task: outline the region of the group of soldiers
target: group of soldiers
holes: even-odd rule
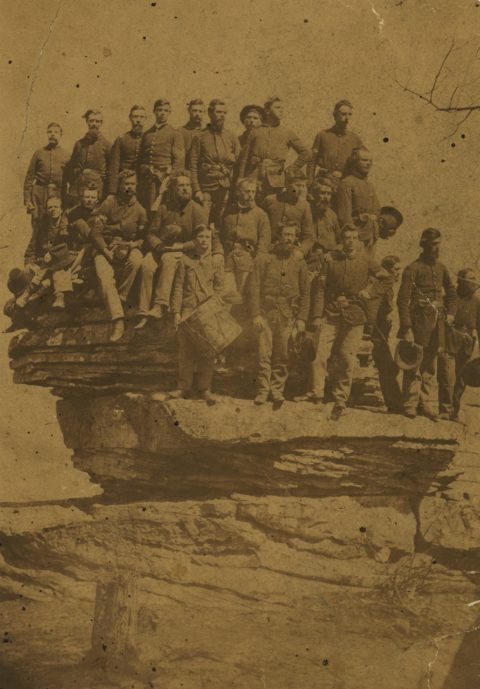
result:
[[[214,98],[207,107],[200,98],[189,101],[187,124],[175,129],[169,122],[171,107],[167,98],[154,101],[154,124],[146,130],[147,111],[137,104],[129,110],[130,129],[111,145],[102,134],[102,112],[90,108],[84,115],[88,131],[75,143],[71,155],[61,147],[62,127],[53,121],[47,128],[48,143],[34,153],[24,181],[24,202],[32,223],[32,235],[25,254],[25,265],[10,272],[9,287],[13,294],[6,311],[13,319],[47,295],[52,309],[67,309],[89,266],[112,324],[111,342],[124,338],[126,305],[136,307],[135,335],[164,327],[170,318],[178,329],[179,389],[171,395],[189,397],[195,392],[209,403],[216,401],[211,391],[215,357],[200,351],[179,326],[207,299],[216,294],[227,304],[242,303],[257,337],[258,369],[254,404],[262,405],[271,399],[275,407],[282,405],[292,351],[305,352],[305,366],[309,367],[310,389],[300,398],[316,403],[334,402],[329,417],[337,421],[348,406],[357,357],[365,332],[371,333],[373,356],[387,410],[395,413],[457,419],[464,386],[460,372],[471,356],[480,326],[480,302],[476,296],[477,278],[472,269],[461,270],[456,287],[446,267],[439,260],[440,232],[432,227],[422,231],[420,257],[404,269],[397,300],[400,323],[399,345],[393,357],[389,342],[396,284],[402,273],[399,258],[390,254],[377,261],[378,240],[388,240],[402,224],[402,215],[395,207],[381,207],[370,177],[373,156],[349,126],[354,107],[345,99],[333,106],[333,125],[317,133],[311,148],[284,124],[284,103],[275,96],[262,105],[246,105],[239,115],[245,130],[239,137],[226,126],[228,110],[225,101]],[[431,387],[437,369],[440,412],[430,406]],[[403,390],[398,383],[399,368],[403,370]]]

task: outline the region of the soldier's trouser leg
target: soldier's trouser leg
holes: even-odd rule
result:
[[[420,368],[421,381],[419,399],[419,405],[423,408],[429,408],[433,382],[436,372],[436,364],[438,353],[438,338],[434,332],[428,346],[424,349],[424,353]]]
[[[193,381],[195,366],[195,351],[191,341],[186,334],[179,330],[178,335],[178,378],[179,388],[184,392],[191,392],[193,385]]]
[[[456,363],[454,354],[442,353],[438,354],[437,365],[438,394],[439,398],[439,409],[440,413],[444,413],[451,414],[453,410],[453,396],[455,381],[455,365]]]
[[[103,255],[97,255],[94,259],[95,268],[100,288],[101,295],[104,305],[111,320],[116,320],[124,317],[123,309],[116,285],[114,271],[112,266]]]
[[[118,276],[118,292],[122,301],[126,301],[133,284],[142,264],[143,256],[141,252],[138,248],[132,248],[129,255],[122,268]]]
[[[208,211],[208,222],[213,223],[216,228],[221,228],[223,216],[227,203],[229,190],[222,187],[215,190],[204,192],[204,206]]]
[[[327,377],[327,363],[331,354],[332,346],[336,336],[338,327],[323,320],[319,334],[316,355],[314,360],[311,365],[312,394],[318,398],[323,398],[325,391],[325,384]]]
[[[452,399],[452,410],[454,415],[458,415],[461,403],[461,399],[466,388],[466,385],[463,380],[462,375],[463,370],[466,364],[470,361],[472,357],[467,355],[463,352],[459,352],[456,356],[455,361],[455,380]]]
[[[52,283],[53,287],[53,291],[55,295],[62,293],[69,292],[73,291],[72,275],[70,267],[69,269],[63,270],[58,270],[53,272],[51,276]]]
[[[139,300],[138,315],[142,316],[146,316],[152,305],[154,276],[158,269],[158,265],[157,261],[152,253],[149,253],[143,257],[140,268],[140,274],[141,278]]]
[[[271,386],[270,384],[271,394],[273,399],[283,399],[285,385],[288,377],[288,361],[289,357],[288,348],[288,343],[293,327],[293,318],[289,319],[278,317],[275,323],[271,323],[272,335],[271,378]]]
[[[178,262],[182,256],[182,252],[169,252],[163,254],[159,262],[159,275],[154,294],[154,306],[159,305],[170,307],[169,306],[174,277]]]
[[[332,386],[332,392],[334,399],[336,405],[344,407],[347,405],[350,394],[354,371],[356,366],[357,354],[359,350],[363,335],[363,325],[357,325],[351,326],[342,323],[338,328],[337,336],[333,344],[332,351],[332,370],[330,375]]]
[[[432,334],[429,344],[423,348],[423,357],[419,367],[415,369],[404,372],[402,393],[404,409],[407,412],[416,413],[419,405],[428,407],[428,403],[431,390],[432,380],[435,373],[435,362],[438,346],[436,337]]]
[[[388,343],[374,337],[372,356],[378,371],[379,382],[384,402],[388,409],[400,411],[402,404],[402,395],[400,387],[397,380],[398,368],[392,356]]]
[[[197,349],[195,354],[196,358],[196,384],[199,392],[210,391],[212,384],[214,370],[215,356],[204,352],[199,353]]]
[[[265,325],[260,332],[258,336],[258,348],[257,353],[258,357],[257,380],[257,394],[265,393],[268,397],[270,391],[272,364],[272,355],[273,339],[272,330],[269,323],[265,319]]]

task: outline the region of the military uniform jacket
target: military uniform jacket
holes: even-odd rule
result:
[[[295,317],[300,320],[307,321],[310,305],[310,287],[307,266],[304,260],[296,258],[291,254],[285,255],[277,244],[269,253],[258,255],[254,261],[252,270],[247,281],[246,292],[248,308],[252,317],[278,310],[283,316],[288,318]]]
[[[377,239],[371,236],[372,229],[370,222],[363,227],[358,216],[362,213],[366,213],[378,215],[380,207],[373,184],[366,178],[361,177],[355,173],[344,178],[340,183],[338,187],[337,200],[337,212],[340,228],[347,224],[352,224],[359,227],[359,236],[362,241],[371,241]]]
[[[185,169],[190,170],[191,168],[191,150],[194,139],[205,130],[205,128],[193,126],[189,121],[186,124],[179,128],[179,130],[182,135],[184,143],[185,155]]]
[[[68,243],[71,250],[78,250],[84,246],[89,240],[91,236],[91,229],[89,222],[96,209],[87,209],[82,204],[78,204],[64,212],[68,221],[69,229],[69,236]]]
[[[312,318],[325,317],[330,320],[335,320],[340,316],[341,310],[337,300],[342,296],[350,300],[358,298],[359,292],[368,286],[369,276],[375,276],[382,268],[373,260],[362,247],[349,257],[342,251],[335,251],[327,255],[325,259],[325,273],[324,278],[317,280],[312,290]]]
[[[223,262],[214,259],[211,253],[203,254],[198,254],[192,249],[183,255],[177,266],[172,289],[171,308],[173,313],[181,313],[183,318],[214,293],[221,297],[223,290]]]
[[[106,176],[108,159],[110,153],[111,145],[103,135],[99,134],[97,138],[93,139],[88,132],[85,136],[75,143],[69,165],[70,171],[70,194],[74,196],[80,196],[82,187],[86,179],[90,181],[103,183]]]
[[[154,168],[167,168],[174,172],[181,171],[185,165],[185,152],[183,136],[179,131],[168,124],[159,126],[155,125],[145,132],[141,140],[139,158],[140,172],[142,172],[142,166],[148,166]]]
[[[454,323],[454,327],[471,335],[478,339],[480,332],[480,298],[475,294],[468,297],[461,297],[457,295],[457,308]]]
[[[341,236],[340,227],[336,213],[331,208],[327,208],[324,213],[320,213],[314,205],[312,208],[313,224],[313,240],[315,244],[319,244],[326,252],[337,250],[341,242]]]
[[[129,170],[136,171],[142,134],[134,132],[131,130],[116,139],[112,147],[108,167],[108,193],[112,194],[116,194],[118,189],[118,181],[119,173],[125,170]]]
[[[269,220],[267,214],[262,209],[257,206],[250,208],[243,208],[237,205],[227,208],[223,220],[223,225],[221,239],[224,248],[227,253],[232,249],[235,242],[239,242],[243,244],[248,244],[253,248],[255,253],[264,253],[269,250],[271,243],[271,232]]]
[[[200,225],[206,224],[206,210],[193,200],[189,200],[187,204],[182,207],[177,201],[169,201],[162,204],[154,214],[147,230],[147,242],[150,249],[164,246],[165,230],[166,226],[173,224],[181,227],[182,233],[178,241],[185,243],[191,242],[190,248],[194,248],[192,240],[193,230]],[[218,240],[214,246],[214,253],[221,251]],[[188,244],[185,248],[189,248]]]
[[[310,150],[293,131],[280,124],[275,126],[264,124],[252,131],[246,145],[242,150],[239,160],[239,177],[250,176],[254,178],[266,178],[272,187],[284,186],[271,178],[268,168],[264,169],[262,163],[266,161],[272,161],[278,163],[283,167],[290,149],[292,149],[299,155],[292,166],[299,169],[303,167],[310,158],[311,154]],[[272,173],[276,178],[279,173]]]
[[[190,160],[193,191],[211,191],[222,187],[228,189],[231,183],[233,168],[240,152],[240,147],[237,136],[228,130],[216,131],[208,125],[206,129],[193,139]]]
[[[445,306],[447,314],[456,314],[456,291],[455,286],[445,265],[439,261],[429,261],[422,253],[418,259],[404,269],[397,299],[400,323],[399,337],[403,337],[407,329],[413,328],[417,341],[422,342],[430,337],[431,327],[425,317],[421,314],[428,309],[432,310],[430,304],[436,307]]]
[[[134,196],[127,203],[118,197],[109,197],[92,212],[92,226],[91,239],[93,244],[100,250],[106,247],[114,237],[119,237],[124,241],[138,241],[144,238],[144,229],[147,222],[147,215],[145,210]]]
[[[280,224],[285,220],[296,221],[300,227],[299,244],[305,256],[307,255],[313,245],[313,225],[311,209],[307,201],[303,200],[296,200],[292,201],[287,192],[282,192],[265,197],[264,206],[269,217],[273,241],[278,241],[278,229]]]
[[[320,168],[325,169],[329,173],[339,172],[342,176],[346,170],[346,166],[353,149],[363,146],[361,139],[357,134],[351,131],[341,132],[334,126],[329,129],[321,131],[315,136],[312,148],[312,158],[307,167],[307,175],[310,181],[314,181],[316,168]]]
[[[30,162],[24,182],[24,203],[35,203],[32,194],[34,185],[38,185],[44,187],[50,185],[55,186],[59,192],[63,192],[65,188],[65,179],[66,169],[69,159],[68,152],[59,146],[53,147],[46,145],[35,152]]]
[[[24,261],[25,265],[41,263],[46,253],[48,253],[52,245],[59,243],[68,242],[69,235],[68,218],[63,213],[55,224],[48,215],[44,215],[32,228],[32,235],[24,255]]]

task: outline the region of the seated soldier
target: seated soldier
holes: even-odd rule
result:
[[[288,363],[289,357],[288,346],[294,327],[298,333],[304,332],[310,304],[310,288],[307,267],[304,260],[294,255],[296,238],[298,227],[295,222],[288,222],[279,227],[279,242],[267,253],[261,253],[255,259],[246,284],[247,302],[254,328],[258,333],[258,359],[257,392],[254,402],[258,405],[263,405],[271,394],[275,409],[279,408],[284,400],[284,390],[288,375]]]
[[[271,242],[271,233],[269,220],[267,214],[255,203],[256,187],[255,180],[245,178],[238,181],[236,187],[236,203],[229,207],[224,214],[221,238],[225,253],[225,278],[227,291],[236,290],[241,293],[244,287],[246,278],[251,268],[254,257],[260,254],[268,252]]]
[[[119,175],[119,184],[117,196],[109,196],[94,212],[90,220],[91,228],[91,241],[94,247],[94,262],[103,301],[109,316],[114,326],[110,338],[112,342],[119,340],[124,334],[124,311],[122,302],[126,303],[143,258],[141,249],[144,241],[144,229],[147,219],[146,211],[136,199],[136,174],[129,170],[124,170]]]
[[[196,373],[196,385],[201,398],[211,405],[215,401],[210,392],[213,374],[215,356],[200,349],[181,326],[181,321],[185,320],[201,303],[214,294],[221,295],[223,290],[223,261],[215,260],[211,253],[212,243],[212,230],[206,225],[200,225],[193,230],[192,248],[184,252],[176,268],[173,285],[171,305],[175,326],[178,331],[179,357],[179,390],[172,393],[173,397],[190,397],[192,393],[195,373]]]

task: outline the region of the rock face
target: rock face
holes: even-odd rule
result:
[[[57,405],[58,420],[75,465],[101,486],[104,494],[69,503],[3,507],[0,511],[0,585],[3,644],[0,666],[0,689],[182,689],[309,689],[314,686],[329,689],[461,689],[475,686],[475,669],[467,660],[476,657],[478,617],[477,500],[473,494],[475,460],[470,438],[460,426],[355,409],[336,424],[328,421],[325,409],[302,403],[286,403],[281,410],[257,409],[247,400],[222,396],[213,408],[200,401],[169,401],[160,389],[151,393],[141,358],[160,368],[161,358],[174,371],[171,350],[152,342],[142,349],[100,344],[103,325],[79,324],[69,341],[69,325],[19,336],[10,349],[17,381],[53,385],[63,394]]]

